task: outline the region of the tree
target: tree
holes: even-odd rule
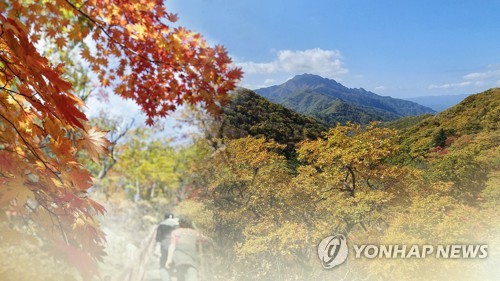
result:
[[[153,123],[153,118],[166,115],[182,103],[195,104],[203,102],[210,113],[219,112],[219,103],[226,103],[229,99],[227,92],[235,87],[236,80],[241,79],[241,70],[230,66],[231,60],[222,46],[209,47],[201,35],[180,27],[168,26],[165,22],[176,23],[178,15],[166,11],[163,1],[107,1],[99,0],[83,1],[55,0],[53,1],[38,1],[28,4],[22,1],[10,1],[2,5],[9,19],[19,22],[18,18],[23,19],[26,27],[34,31],[31,35],[31,40],[36,42],[42,31],[61,48],[71,43],[80,45],[82,50],[81,55],[83,59],[88,61],[92,69],[98,76],[103,87],[112,87],[115,93],[125,98],[135,100],[147,115],[149,124]],[[93,46],[84,45],[85,38],[92,38]]]
[[[373,123],[365,129],[358,125],[348,123],[346,126],[338,126],[329,130],[324,136],[325,138],[312,141],[304,141],[298,151],[300,160],[311,165],[320,173],[327,175],[331,180],[332,190],[337,189],[341,191],[346,192],[352,197],[356,196],[357,191],[364,187],[372,190],[385,189],[389,186],[388,182],[398,176],[399,172],[394,170],[383,161],[394,155],[398,148],[395,142],[396,131],[385,128],[377,128],[377,123]]]
[[[199,164],[199,195],[214,217],[212,230],[217,246],[222,250],[223,268],[227,268],[225,261],[230,261],[231,265],[238,272],[236,277],[251,280],[294,280],[320,273],[314,271],[315,262],[314,249],[316,243],[331,233],[333,227],[336,233],[348,233],[350,237],[365,236],[381,227],[386,228],[387,211],[400,191],[400,183],[404,178],[405,169],[392,166],[383,162],[397,151],[393,130],[374,127],[364,128],[356,125],[334,127],[320,139],[303,141],[299,146],[298,157],[302,164],[295,170],[281,153],[285,145],[263,138],[248,137],[224,141],[224,146],[210,155],[207,159]],[[230,279],[226,275],[220,279]]]
[[[7,1],[1,0],[0,7],[0,209],[11,221],[19,221],[15,229],[29,233],[50,245],[53,250],[67,256],[67,260],[78,266],[86,279],[96,270],[96,262],[103,254],[103,235],[94,219],[95,214],[104,212],[103,207],[87,197],[86,191],[93,184],[90,174],[75,158],[84,149],[95,162],[108,146],[104,133],[90,126],[82,110],[84,103],[75,95],[71,84],[63,79],[67,66],[61,64],[56,66],[38,52],[34,45],[43,34],[61,49],[69,44],[80,48],[82,58],[87,61],[103,87],[125,98],[133,99],[147,115],[147,123],[152,125],[154,118],[164,116],[183,104],[201,104],[212,114],[228,101],[227,91],[233,89],[241,74],[241,69],[231,67],[231,61],[223,47],[210,48],[200,35],[180,27],[172,27],[166,24],[177,21],[177,15],[167,12],[162,1],[105,1],[101,0]]]
[[[285,157],[278,153],[285,147],[272,140],[267,141],[263,138],[246,137],[240,139],[224,141],[224,147],[216,151],[199,164],[198,170],[200,183],[199,197],[205,200],[208,209],[214,216],[213,236],[218,248],[222,249],[220,256],[223,260],[222,267],[227,269],[228,263],[237,270],[239,278],[253,278],[261,280],[265,277],[275,280],[283,271],[283,264],[287,262],[285,257],[292,257],[299,244],[306,233],[298,234],[300,223],[293,220],[293,215],[301,205],[293,203],[304,198],[294,197],[294,192],[290,190],[290,176]],[[227,276],[219,276],[219,279],[227,279]],[[250,274],[251,270],[259,274]],[[276,243],[265,243],[271,241]]]
[[[82,163],[92,172],[93,176],[102,181],[107,175],[110,170],[114,167],[117,162],[116,152],[116,148],[118,144],[134,126],[135,120],[133,119],[129,121],[125,120],[121,117],[111,116],[103,111],[101,111],[98,116],[90,119],[90,123],[101,129],[106,131],[109,142],[105,153],[101,155],[98,163],[91,161],[86,153],[82,154],[79,158]]]
[[[169,139],[154,138],[153,134],[153,130],[149,128],[140,127],[133,130],[125,139],[123,144],[118,146],[117,150],[119,150],[116,157],[119,158],[116,167],[116,171],[121,181],[125,181],[124,188],[135,200],[154,198],[156,194],[162,194],[167,198],[172,199],[180,183],[180,171],[179,167],[182,161],[182,155],[172,147]]]
[[[439,147],[443,148],[446,146],[446,142],[447,136],[445,130],[442,128],[440,128],[438,132],[434,137],[433,141],[434,147]]]
[[[375,122],[365,128],[355,124],[339,125],[325,133],[323,138],[312,141],[303,141],[298,150],[298,158],[305,165],[299,169],[299,174],[297,178],[305,186],[310,186],[310,197],[316,204],[316,213],[332,224],[335,232],[353,236],[353,232],[360,229],[362,233],[369,233],[372,229],[382,230],[388,226],[385,213],[390,205],[398,203],[405,198],[408,192],[406,184],[413,173],[410,169],[390,164],[389,159],[395,156],[398,149],[396,142],[396,131],[390,129],[378,127]]]

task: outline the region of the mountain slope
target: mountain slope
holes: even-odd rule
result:
[[[312,91],[314,90],[305,90],[305,91],[294,93],[290,95],[280,103],[286,107],[293,109],[301,113],[316,117],[321,120],[330,125],[334,125],[338,122],[345,123],[348,121],[365,124],[371,121],[386,120],[392,120],[398,118],[398,114],[364,106],[352,104],[341,99],[332,99],[329,95]]]
[[[268,139],[273,139],[279,143],[289,145],[291,149],[294,144],[306,139],[316,139],[322,132],[326,130],[326,126],[320,122],[310,117],[304,116],[284,107],[284,106],[270,102],[252,91],[245,89],[237,89],[231,103],[224,109],[223,120],[223,136],[230,138],[239,138],[249,136],[264,137]]]
[[[439,146],[443,148],[447,148],[470,146],[476,146],[474,150],[483,150],[487,147],[496,146],[500,146],[500,88],[494,88],[478,94],[471,95],[458,104],[436,115],[424,119],[419,123],[404,130],[404,140],[403,144],[408,148],[408,153],[415,156],[426,154],[431,148]]]
[[[424,96],[418,97],[406,98],[406,100],[414,102],[423,105],[432,109],[438,112],[440,112],[457,104],[463,100],[470,95],[445,95],[443,96]]]
[[[382,123],[382,126],[393,129],[399,130],[403,130],[411,127],[417,124],[418,124],[427,118],[434,116],[431,114],[421,114],[423,115],[411,116],[407,116],[391,121]]]
[[[257,93],[273,102],[281,104],[298,112],[314,116],[324,121],[329,125],[333,125],[337,122],[345,123],[347,121],[359,123],[365,123],[376,120],[381,121],[393,120],[403,116],[417,115],[435,112],[431,109],[409,101],[380,96],[363,89],[350,89],[333,80],[310,74],[304,74],[298,75],[281,85],[256,90]]]

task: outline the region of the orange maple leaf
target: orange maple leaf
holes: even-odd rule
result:
[[[56,45],[60,48],[62,49],[62,48],[66,46],[66,39],[63,37],[57,37],[55,41]]]
[[[83,139],[83,146],[88,152],[92,160],[99,163],[99,156],[104,153],[106,153],[109,145],[109,142],[106,137],[107,132],[97,130],[96,128],[90,128],[87,132]]]

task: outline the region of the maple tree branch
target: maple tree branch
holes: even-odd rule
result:
[[[0,87],[0,90],[4,90],[5,91],[15,100],[15,99],[10,93],[22,96],[27,99],[42,106],[44,106],[40,101],[34,98],[37,95],[41,96],[39,92],[34,89],[32,89],[34,92],[35,93],[31,96],[27,96],[27,95],[4,87]],[[50,108],[46,107],[45,108],[53,117],[57,119],[63,123],[63,122]],[[23,80],[18,77],[18,78],[21,82],[25,82]]]
[[[13,128],[21,139],[28,149],[35,157],[36,158],[43,163],[44,167],[52,173],[60,182],[64,184],[63,180],[62,180],[56,172],[51,169],[48,165],[35,150],[33,146],[26,140],[22,134],[17,128],[14,123],[2,114],[0,112],[0,117],[1,117],[9,123]]]
[[[55,217],[57,221],[57,225],[59,228],[62,237],[66,243],[67,244],[69,244],[69,240],[67,237],[66,233],[62,224],[59,218],[59,216],[44,204],[46,202],[41,196],[39,193],[34,193],[39,196],[38,197],[37,201],[41,204],[39,205],[46,210],[49,214],[50,220],[51,218],[52,225],[56,225],[56,223],[54,223],[54,221],[53,217]]]
[[[25,113],[26,113],[26,112],[20,102],[16,99],[12,93],[16,93],[15,92],[10,90],[3,87],[1,88],[0,89],[2,90],[6,90],[6,91],[11,98],[16,102],[21,110]]]
[[[32,89],[31,89],[34,93],[31,97],[16,91],[9,89],[8,90],[5,86],[1,87],[1,89],[9,93],[20,95],[30,100],[43,106],[43,104],[39,101],[35,99],[34,98],[35,95],[43,96],[29,83],[27,83],[28,85],[32,87]],[[14,72],[13,70],[9,65],[14,63],[8,61],[4,58],[0,56],[0,60],[4,62],[5,67],[13,74],[12,78],[16,77],[20,82],[25,83],[27,82],[19,76],[19,74]],[[60,120],[54,112],[47,107],[45,107],[47,110],[49,112],[56,118]],[[5,75],[7,74],[4,71]],[[7,84],[7,80],[6,78],[6,82]]]
[[[19,77],[18,73],[15,72],[10,66],[11,64],[15,64],[17,63],[13,61],[9,61],[8,58],[1,56],[0,57],[0,58],[3,62],[5,66],[13,75],[13,77]],[[11,56],[13,55],[11,54],[7,54]],[[7,74],[6,71],[5,74]]]
[[[33,230],[33,229],[29,222],[29,219],[25,216],[20,216],[24,223],[24,226],[33,234],[37,233]],[[34,209],[31,208],[27,202],[26,203],[22,205],[33,212],[34,212]]]
[[[84,6],[83,5],[79,8],[75,6],[76,5],[72,3],[68,0],[64,1],[84,17],[89,20],[92,24],[102,31],[109,39],[121,47],[125,52],[129,52],[149,62],[156,64],[161,64],[169,66],[173,66],[171,65],[161,61],[152,60],[136,51],[126,46],[122,43],[118,42],[106,29],[106,28],[101,25],[94,19],[80,9]]]

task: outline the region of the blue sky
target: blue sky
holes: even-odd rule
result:
[[[242,66],[246,74],[241,84],[250,88],[255,88],[282,83],[297,74],[312,73],[335,79],[349,87],[362,87],[382,95],[401,97],[475,93],[500,85],[500,0],[487,0],[466,1],[458,0],[426,1],[325,0],[295,1],[273,0],[167,0],[166,4],[168,9],[179,14],[180,18],[179,24],[204,35],[209,42],[224,45],[238,65]]]

